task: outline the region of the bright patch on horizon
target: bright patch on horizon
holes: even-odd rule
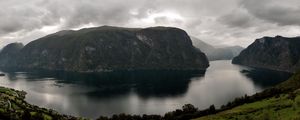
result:
[[[79,30],[84,28],[88,28],[95,27],[97,26],[92,23],[87,23],[89,24],[85,24],[75,28],[72,28],[72,30]]]
[[[60,27],[59,25],[55,25],[53,26],[45,26],[40,29],[40,31],[47,33],[50,33],[58,31]]]
[[[150,15],[146,18],[142,19],[143,22],[150,23],[159,24],[161,23],[157,23],[157,20],[161,18],[163,18],[164,19],[166,23],[172,23],[180,21],[183,21],[183,17],[180,15],[176,13],[172,12],[162,12],[158,13],[147,13]]]

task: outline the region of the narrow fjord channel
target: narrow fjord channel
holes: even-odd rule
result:
[[[204,109],[213,104],[218,107],[236,98],[246,94],[250,95],[263,90],[268,87],[275,85],[287,79],[291,75],[287,73],[272,71],[257,69],[231,64],[229,60],[215,61],[210,62],[210,66],[205,73],[198,72],[164,71],[152,71],[110,72],[94,74],[81,74],[61,72],[4,72],[6,76],[0,78],[0,85],[3,86],[25,91],[27,92],[26,101],[32,104],[47,108],[50,108],[62,113],[77,116],[81,116],[91,118],[96,118],[101,115],[108,116],[121,113],[132,114],[162,114],[179,108],[185,104],[189,103],[194,105],[200,109]]]

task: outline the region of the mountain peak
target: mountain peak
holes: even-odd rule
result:
[[[293,37],[289,38],[280,36],[275,36],[277,37],[266,37],[259,39],[258,39],[247,48],[246,49],[242,51],[240,55],[234,58],[232,62],[236,64],[240,64],[255,67],[264,68],[283,71],[294,72],[299,68],[300,68],[300,38],[298,37]]]

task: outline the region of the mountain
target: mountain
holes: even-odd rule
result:
[[[240,55],[234,58],[232,62],[231,63],[244,65],[253,67],[270,69],[282,71],[293,72],[293,73],[297,71],[300,67],[300,37],[289,38],[280,36],[275,36],[277,37],[265,37],[258,39],[244,50],[240,53]]]
[[[9,44],[2,49],[0,53],[0,66],[4,66],[8,64],[16,64],[16,59],[15,59],[18,55],[20,51],[24,46],[22,43],[13,43]]]
[[[191,37],[194,46],[204,52],[207,56],[210,61],[217,60],[230,60],[232,59],[240,53],[244,48],[239,46],[235,46],[225,47],[218,48],[204,42],[197,38],[193,37]]]
[[[76,31],[70,30],[66,30],[51,34],[31,42],[25,46],[20,50],[15,58],[17,63],[9,64],[5,64],[1,63],[2,67],[11,68],[34,69],[59,70],[85,72],[95,72],[111,70],[145,70],[149,69],[172,70],[205,70],[209,65],[208,61],[204,53],[193,47],[192,42],[185,31],[177,28],[167,27],[134,28],[126,28],[107,26],[101,26],[103,27],[87,28]],[[0,54],[10,54],[6,51],[2,50]],[[0,60],[5,61],[6,58],[1,57]]]
[[[239,46],[232,46],[230,47],[216,48],[214,51],[210,52],[207,53],[207,55],[210,61],[211,60],[230,60],[232,59],[240,53],[244,48],[243,48]]]
[[[191,36],[191,40],[192,40],[194,46],[199,49],[203,52],[207,54],[208,53],[216,50],[217,49],[213,46],[207,43],[206,43],[203,41],[195,37]]]

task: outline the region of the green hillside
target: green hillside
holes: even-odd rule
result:
[[[227,110],[222,111],[216,114],[202,117],[195,119],[196,120],[300,120],[300,73],[294,75],[288,80],[272,88],[268,89],[263,92],[250,97],[249,96],[250,99],[259,98],[264,98],[262,99],[258,99],[257,101],[253,102],[245,103]],[[259,96],[261,97],[256,97]]]
[[[12,89],[1,87],[0,88],[0,119],[15,120],[21,120],[19,119],[26,120],[65,120],[70,119],[75,120],[80,119],[82,118],[71,117],[73,116],[62,115],[53,110],[44,109],[37,106],[31,105],[24,101],[26,93],[23,91],[19,91]]]
[[[300,120],[300,95],[299,90],[292,92],[296,94],[295,98],[293,95],[289,94],[282,94],[278,97],[275,97],[269,98],[252,103],[245,104],[234,108],[229,110],[224,111],[216,114],[203,117],[194,120]]]

